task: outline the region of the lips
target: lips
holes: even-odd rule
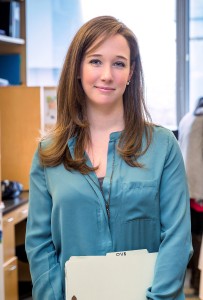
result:
[[[102,86],[96,86],[94,87],[102,91],[114,91],[115,89],[116,88]]]

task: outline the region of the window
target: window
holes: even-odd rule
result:
[[[108,14],[116,17],[122,21],[133,30],[138,39],[143,65],[145,80],[147,105],[153,120],[153,122],[172,128],[176,128],[176,34],[175,11],[175,1],[167,0],[157,0],[151,1],[145,0],[141,1],[137,0],[125,0],[125,11],[122,6],[117,5],[117,1],[103,0],[102,7],[98,6],[92,7],[92,0],[81,0],[82,16],[84,22],[95,16]]]
[[[57,85],[59,76],[65,55],[69,44],[73,36],[82,23],[82,20],[80,10],[80,0],[42,0],[44,1],[29,0],[26,4],[26,19],[27,23],[26,27],[27,61],[27,86],[53,86]]]
[[[125,0],[125,9],[115,0],[103,0],[101,5],[92,5],[92,0],[45,0],[41,1],[29,0],[27,4],[27,45],[28,85],[57,85],[60,72],[69,43],[77,29],[85,22],[93,17],[106,14],[114,16],[122,21],[132,29],[136,35],[140,46],[141,56],[143,64],[146,87],[146,98],[148,107],[154,122],[170,128],[176,128],[176,22],[175,17],[176,9],[176,0],[145,0],[141,1],[137,0]]]

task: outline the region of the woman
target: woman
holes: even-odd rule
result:
[[[189,112],[184,116],[180,122],[179,127],[179,142],[185,164],[189,188],[190,198],[191,222],[192,242],[194,250],[194,254],[191,259],[189,265],[190,270],[191,268],[191,275],[190,284],[193,289],[195,294],[198,295],[199,293],[200,279],[200,271],[198,267],[200,252],[201,243],[203,231],[203,184],[202,180],[203,176],[203,97],[198,99],[196,107],[194,112]]]
[[[184,299],[183,290],[185,272],[191,250],[189,207],[188,193],[182,157],[177,143],[172,133],[165,129],[151,124],[144,100],[144,86],[141,62],[137,40],[131,30],[113,17],[103,16],[92,19],[84,24],[76,34],[69,48],[64,64],[59,84],[57,98],[57,124],[49,136],[41,141],[39,148],[34,157],[30,178],[30,205],[26,238],[26,249],[29,261],[33,283],[33,299],[64,299],[64,264],[71,256],[84,255],[104,255],[109,252],[146,248],[150,252],[159,251],[152,285],[146,292],[148,299]]]

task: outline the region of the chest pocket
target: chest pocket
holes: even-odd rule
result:
[[[132,182],[123,183],[122,188],[122,222],[131,222],[135,220],[151,220],[156,219],[159,213],[158,192],[157,182],[155,179],[154,181],[148,180],[150,181]]]

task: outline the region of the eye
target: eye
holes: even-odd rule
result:
[[[93,65],[97,66],[101,65],[101,61],[98,59],[92,59],[92,61],[91,59],[89,63]]]
[[[121,68],[124,68],[126,66],[124,62],[120,61],[118,61],[114,63],[114,66]]]

